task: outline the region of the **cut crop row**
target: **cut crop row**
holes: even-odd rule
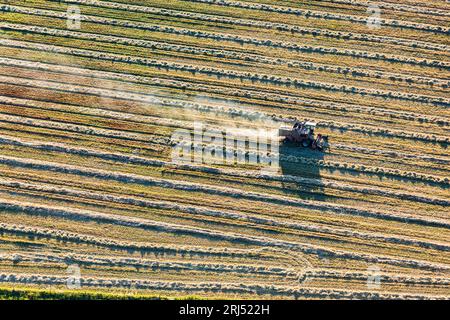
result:
[[[113,278],[96,278],[82,277],[79,284],[83,287],[106,288],[132,288],[146,290],[186,292],[214,293],[216,294],[220,292],[225,294],[240,295],[250,294],[257,295],[284,296],[297,298],[348,299],[389,299],[387,300],[402,299],[427,300],[446,299],[446,296],[419,294],[389,293],[381,293],[370,291],[347,290],[337,289],[305,288],[299,288],[299,285],[285,286],[250,284],[242,284],[214,282],[202,283],[153,281],[133,279]],[[22,274],[8,273],[0,273],[0,283],[4,283],[46,285],[66,285],[68,280],[68,276]]]
[[[443,286],[444,287],[450,285],[450,279],[443,277],[412,276],[407,274],[401,274],[380,272],[379,277],[381,282],[386,284],[409,285]],[[316,269],[306,271],[303,276],[309,279],[324,279],[328,281],[332,279],[339,280],[347,280],[367,282],[367,280],[370,276],[370,272],[356,272],[351,270],[347,271],[341,271]]]
[[[62,164],[52,162],[42,161],[5,156],[0,156],[0,163],[11,166],[25,168],[30,168],[36,170],[42,170],[77,175],[105,180],[113,180],[124,183],[129,183],[194,192],[200,192],[208,194],[218,195],[237,198],[276,203],[297,207],[302,207],[314,210],[319,210],[323,212],[329,211],[335,213],[367,217],[421,225],[446,228],[450,228],[450,223],[446,220],[438,219],[427,217],[420,217],[399,212],[383,212],[357,208],[345,205],[331,204],[318,201],[295,199],[285,196],[266,194],[219,186],[156,178],[154,177],[123,173]]]
[[[18,236],[24,236],[32,238],[45,239],[53,239],[62,242],[68,242],[78,244],[88,244],[93,246],[106,248],[114,250],[124,250],[130,252],[154,253],[156,255],[178,255],[182,257],[189,256],[198,256],[203,257],[207,256],[229,258],[256,258],[261,259],[261,255],[251,250],[247,250],[231,248],[226,248],[220,249],[216,247],[207,248],[203,247],[186,245],[182,246],[176,245],[163,245],[154,243],[126,241],[103,237],[98,237],[79,233],[75,233],[62,230],[12,224],[0,223],[0,234],[10,234]]]
[[[30,118],[0,114],[0,121],[10,123],[27,125],[36,127],[53,129],[73,132],[103,137],[137,141],[149,143],[152,142],[165,145],[169,145],[170,138],[160,138],[149,135],[128,132],[124,131],[105,129],[82,125],[57,122],[56,121],[40,120]]]
[[[306,34],[316,36],[328,37],[346,40],[368,41],[378,43],[386,43],[406,46],[414,48],[423,48],[429,50],[449,51],[450,47],[443,45],[434,43],[382,36],[344,32],[338,32],[325,29],[310,28],[297,26],[284,23],[275,23],[271,22],[222,16],[164,9],[154,7],[142,6],[113,2],[85,0],[62,0],[65,2],[93,6],[102,8],[117,9],[129,12],[133,12],[158,15],[159,16],[167,16],[177,18],[198,20],[210,22],[214,23],[218,23],[260,28],[265,30],[270,29],[292,33],[297,33],[302,35]]]
[[[326,247],[318,246],[305,243],[292,242],[266,237],[246,235],[237,233],[225,232],[170,223],[160,222],[146,219],[102,213],[98,212],[64,207],[54,207],[23,202],[18,202],[4,199],[0,199],[0,209],[8,211],[21,212],[35,216],[50,216],[79,221],[94,221],[98,223],[105,223],[113,225],[130,227],[161,232],[173,233],[179,235],[188,235],[196,237],[205,237],[211,240],[219,240],[266,247],[273,247],[302,252],[306,254],[318,254],[335,258],[358,260],[373,263],[380,263],[421,269],[449,271],[450,267],[446,265],[411,259],[406,259],[347,251],[330,249]]]
[[[171,127],[192,130],[193,126],[191,122],[172,119],[166,120],[161,118],[143,115],[124,112],[112,111],[107,109],[97,108],[92,108],[77,106],[71,106],[39,101],[0,96],[0,103],[21,107],[60,111],[63,110],[68,113],[88,115],[92,115],[109,119],[115,119],[145,124],[149,124],[166,127]],[[378,155],[403,159],[413,159],[440,164],[448,164],[450,161],[444,158],[425,155],[412,154],[401,152],[372,149],[352,145],[338,144],[333,144],[333,149],[349,151],[353,152],[356,151],[364,154],[373,155]],[[268,114],[266,118],[261,116],[261,119],[270,119],[274,120],[274,126],[277,127],[277,121],[281,120],[280,124],[284,122],[290,123],[289,119],[271,118]],[[204,126],[208,133],[213,133],[222,134],[224,133],[213,126]],[[152,139],[152,142],[161,142],[164,144],[171,142],[163,139],[159,141]],[[174,100],[174,105],[178,107],[184,102]],[[165,104],[162,99],[160,104],[172,106],[172,103]],[[187,108],[187,105],[182,108]],[[237,140],[240,137],[236,136]]]
[[[285,7],[266,4],[252,3],[240,1],[228,0],[183,0],[185,1],[205,3],[231,7],[243,8],[248,9],[287,14],[292,14],[298,16],[302,16],[306,18],[313,18],[330,20],[347,21],[357,23],[368,24],[368,17],[352,15],[333,13],[318,11],[301,9],[289,7]],[[380,19],[381,25],[397,28],[405,28],[436,33],[449,34],[450,32],[450,28],[428,24],[419,23],[401,20],[385,19]],[[98,2],[93,0],[61,0],[68,3],[84,3],[94,5],[91,3]]]
[[[403,92],[382,90],[320,82],[303,80],[299,78],[293,78],[260,73],[254,73],[200,66],[196,65],[184,64],[140,57],[120,55],[101,52],[96,51],[49,45],[43,45],[39,44],[40,48],[49,52],[54,52],[117,62],[122,62],[143,65],[159,69],[186,72],[194,74],[198,73],[219,78],[226,78],[238,80],[244,80],[266,84],[298,88],[304,88],[354,94],[365,96],[379,97],[385,99],[393,99],[416,102],[435,105],[450,106],[450,99],[442,97],[414,94]],[[7,40],[1,40],[0,44],[7,43]],[[30,48],[37,45],[27,46]]]
[[[0,114],[0,120],[12,123],[16,123],[60,130],[100,136],[125,139],[129,140],[150,142],[160,144],[164,146],[169,146],[171,142],[170,138],[161,137],[157,138],[152,135],[144,135],[140,133],[132,133],[130,132],[117,134],[116,130],[107,130],[99,128],[93,128],[89,126],[58,123],[54,121],[42,120],[10,115]],[[319,165],[325,167],[344,169],[369,173],[386,174],[396,176],[440,183],[448,183],[447,179],[438,177],[411,172],[406,172],[384,168],[366,167],[367,166],[333,162],[318,161],[311,159],[303,159],[298,157],[292,156],[283,156],[281,160],[292,162],[299,162],[312,165]],[[130,115],[119,112],[107,111],[95,112],[95,109],[87,108],[80,110],[81,107],[77,107],[79,111],[83,111],[88,114],[97,114],[118,119],[126,120],[130,120],[147,124],[152,123],[161,125],[160,121],[148,122],[154,117],[145,117],[142,119],[136,115]],[[396,153],[364,148],[360,150],[368,154],[384,155],[392,157],[394,155],[401,158],[408,158],[421,159],[427,161],[432,161],[438,163],[447,163],[445,159]],[[0,102],[21,106],[34,107],[41,108],[38,103],[25,100],[4,97],[0,97]],[[355,147],[339,144],[335,146],[338,149],[355,151]],[[187,129],[192,128],[189,122],[178,121],[181,127]],[[191,148],[197,147],[201,148],[205,148],[204,144],[195,145],[191,143]],[[259,153],[255,156],[268,156]],[[246,151],[248,154],[254,151]],[[221,134],[221,132],[216,133]]]
[[[3,24],[2,29],[49,35],[68,38],[85,39],[95,41],[110,43],[115,43],[176,52],[197,55],[206,55],[220,58],[235,59],[248,62],[253,62],[272,65],[284,65],[290,68],[299,68],[308,70],[348,75],[355,77],[364,77],[374,79],[385,79],[390,81],[410,84],[420,84],[432,87],[436,85],[445,89],[450,87],[450,81],[433,78],[370,70],[361,68],[342,67],[340,66],[298,61],[298,60],[287,59],[266,57],[261,55],[251,54],[226,50],[204,48],[160,42],[134,39],[114,36],[71,31],[68,30],[54,29],[37,26],[14,24]]]
[[[161,104],[163,100],[148,95],[116,90],[99,89],[91,87],[44,81],[4,76],[0,76],[0,82],[47,89],[49,88],[60,91],[93,95],[118,99],[132,100],[150,103]],[[449,143],[449,137],[417,132],[409,132],[401,130],[396,130],[350,124],[324,120],[319,119],[315,119],[319,126],[332,129],[341,130],[352,131],[364,134],[379,135],[385,137],[392,137],[415,140],[419,140],[447,144]],[[66,126],[67,130],[107,136],[115,136],[119,138],[125,138],[143,141],[153,141],[157,142],[154,137],[146,137],[140,133],[131,133],[98,128],[94,128],[78,125],[61,124],[61,126]],[[60,124],[54,124],[50,121],[36,120],[36,124],[47,127],[51,126],[55,128]],[[12,116],[0,115],[3,121],[12,121],[21,122],[22,120]],[[290,123],[295,119],[275,118],[273,120]],[[195,105],[191,103],[180,103],[175,103],[184,108]],[[168,123],[163,119],[158,119],[156,123]],[[174,104],[166,100],[164,104],[174,106]],[[167,144],[170,142],[166,139],[159,142]],[[266,119],[271,118],[266,115]]]
[[[362,113],[411,121],[430,123],[435,123],[441,126],[448,126],[450,123],[446,118],[402,111],[384,109],[380,107],[370,107],[302,98],[303,97],[288,96],[275,93],[254,92],[249,90],[241,89],[217,88],[196,83],[168,79],[143,77],[129,74],[110,72],[44,63],[34,61],[20,60],[0,57],[0,64],[8,66],[16,66],[45,71],[49,71],[67,74],[72,74],[95,78],[117,80],[129,83],[135,83],[185,89],[196,91],[211,93],[224,93],[235,96],[275,102],[291,105],[298,105],[302,106],[306,105],[311,107],[342,112]],[[286,119],[281,115],[275,116],[271,116],[258,111],[251,111],[228,106],[215,106],[187,101],[176,100],[168,97],[163,97],[153,98],[149,95],[145,102],[205,112],[214,112],[243,117],[253,120],[271,118],[277,121],[284,121],[289,122],[293,119]],[[16,42],[13,46],[20,46]]]
[[[349,185],[337,182],[286,175],[263,173],[261,171],[243,170],[236,170],[228,168],[217,168],[209,167],[204,165],[200,166],[192,164],[177,164],[160,160],[152,159],[125,154],[102,151],[87,148],[83,148],[56,143],[37,141],[25,141],[21,139],[8,136],[0,135],[0,143],[24,147],[53,152],[58,152],[83,156],[93,157],[125,163],[159,167],[171,167],[210,174],[215,174],[227,176],[248,178],[264,180],[297,183],[302,185],[323,187],[352,192],[357,192],[368,195],[372,195],[395,198],[432,204],[446,206],[450,206],[450,201],[433,197],[427,197],[416,194],[387,190],[371,187],[362,187],[354,185]]]
[[[114,195],[82,191],[64,187],[50,187],[46,185],[25,183],[17,181],[0,179],[0,185],[7,187],[13,187],[21,189],[53,194],[64,195],[80,198],[84,198],[143,207],[177,211],[193,215],[208,216],[229,219],[232,221],[245,221],[251,223],[285,228],[323,234],[331,234],[351,239],[352,238],[375,241],[379,241],[404,245],[415,246],[445,251],[450,251],[450,246],[440,243],[417,240],[409,238],[397,236],[390,236],[382,234],[363,232],[351,231],[336,227],[332,228],[324,226],[279,220],[272,218],[256,217],[252,215],[229,211],[228,212],[210,209],[192,205],[188,206],[165,201],[156,201],[139,198],[124,196],[114,196]]]
[[[369,174],[385,175],[402,178],[417,180],[425,182],[434,183],[445,185],[450,185],[450,180],[448,177],[444,177],[419,173],[410,171],[405,171],[397,169],[392,169],[381,167],[377,167],[353,163],[319,160],[293,155],[280,155],[278,160],[294,163],[299,163],[311,166],[315,166],[332,169],[336,169],[354,171]],[[203,152],[207,152],[207,148],[213,147],[217,150],[222,146],[214,145],[198,144],[191,142],[182,142],[178,144],[184,148],[190,148],[193,150],[200,150]],[[257,158],[266,157],[267,155],[254,151],[246,151],[245,156],[253,156],[253,158]],[[224,153],[228,150],[224,149]]]
[[[400,11],[418,13],[427,15],[442,16],[450,16],[450,12],[443,9],[439,9],[435,8],[425,7],[417,5],[413,6],[383,1],[377,1],[376,5],[381,9],[386,9],[396,11]],[[320,2],[326,2],[343,4],[363,7],[364,11],[372,4],[370,1],[360,0],[323,0]]]
[[[169,262],[128,257],[103,256],[91,255],[67,254],[43,253],[36,253],[32,254],[16,252],[12,254],[4,254],[0,253],[0,260],[12,262],[16,265],[21,262],[36,263],[46,262],[66,264],[69,265],[74,263],[79,265],[92,266],[125,267],[131,267],[139,269],[146,269],[166,271],[167,270],[173,270],[177,272],[186,271],[214,272],[217,273],[234,273],[256,275],[278,276],[285,277],[294,277],[297,275],[294,270],[288,270],[278,267],[266,267],[247,265],[226,264],[206,263],[174,262]]]
[[[247,37],[236,35],[200,31],[188,29],[155,25],[139,22],[100,17],[94,16],[82,15],[81,20],[83,21],[107,25],[124,27],[172,34],[211,39],[221,41],[230,41],[242,44],[247,44],[272,48],[279,48],[301,52],[324,54],[341,55],[357,58],[371,59],[397,63],[402,63],[439,68],[450,70],[450,64],[448,63],[435,60],[423,59],[394,55],[378,53],[373,53],[366,51],[342,49],[332,47],[310,46],[300,45],[296,43]],[[1,6],[0,11],[19,13],[59,18],[66,20],[68,15],[64,12],[58,12],[46,10],[21,7],[11,6]]]

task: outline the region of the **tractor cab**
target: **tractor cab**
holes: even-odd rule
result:
[[[301,136],[309,136],[314,134],[314,130],[316,126],[316,123],[308,121],[304,121],[306,122],[296,122],[294,125],[293,129],[295,132],[297,134]]]
[[[316,128],[317,123],[309,121],[305,121],[307,122],[304,122],[304,127],[314,130],[315,126]]]
[[[304,127],[305,129],[308,133],[309,134],[314,134],[314,130],[317,124],[313,122],[307,121],[304,123]]]

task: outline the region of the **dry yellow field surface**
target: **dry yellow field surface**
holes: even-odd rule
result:
[[[382,0],[373,8],[364,0],[169,0],[113,0],[2,0],[0,9],[0,287],[28,290],[64,290],[124,296],[266,299],[450,299],[450,152],[450,3],[443,1]],[[265,170],[264,164],[218,161],[210,147],[224,146],[216,135],[228,132],[239,134],[291,125],[294,119],[316,121],[316,132],[328,136],[330,148],[322,152],[284,143],[263,155],[279,159],[277,170]],[[192,163],[176,161],[175,132],[194,132],[200,123],[204,140],[187,145],[205,156]],[[236,155],[261,157],[261,151],[236,139]]]

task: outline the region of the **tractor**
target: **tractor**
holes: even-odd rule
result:
[[[279,136],[284,137],[284,141],[300,145],[305,148],[310,148],[314,150],[324,151],[325,149],[329,147],[328,142],[328,136],[326,136],[319,134],[315,138],[314,132],[316,125],[316,123],[308,121],[304,121],[302,122],[296,121],[292,127],[283,127],[279,129]]]

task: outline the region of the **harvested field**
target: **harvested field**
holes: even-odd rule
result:
[[[377,2],[381,17],[369,16],[367,0],[288,1],[239,0],[12,0],[0,5],[0,299],[49,296],[152,299],[156,298],[299,299],[450,299],[450,111],[450,3],[436,0],[418,3],[408,0]],[[317,122],[316,132],[328,136],[330,147],[323,152],[278,141],[278,128],[292,125],[296,119]],[[80,10],[75,17],[69,8]]]

